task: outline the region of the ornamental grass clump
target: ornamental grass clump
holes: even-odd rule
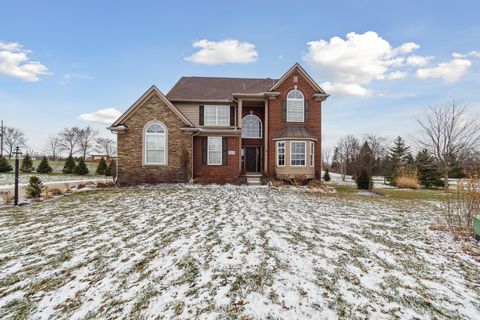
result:
[[[395,178],[395,184],[398,188],[419,189],[420,187],[420,183],[419,183],[416,170],[408,170],[404,168],[400,168],[397,172]]]

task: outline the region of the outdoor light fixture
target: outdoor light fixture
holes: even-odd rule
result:
[[[18,145],[13,153],[13,154],[15,157],[15,181],[14,200],[14,204],[15,206],[18,205],[18,197],[19,177],[19,161],[22,154]]]

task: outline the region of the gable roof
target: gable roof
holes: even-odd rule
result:
[[[194,124],[180,111],[171,103],[155,85],[152,85],[138,100],[117,119],[108,129],[111,129],[120,125],[130,117],[148,98],[150,98],[151,94],[156,93],[165,104],[188,126],[194,127]]]
[[[240,94],[262,93],[270,90],[277,80],[266,78],[237,78],[215,77],[182,77],[167,94],[166,97],[172,101],[224,101],[231,102],[233,93]]]
[[[298,70],[312,86],[315,90],[322,94],[326,94],[325,92],[307,72],[303,69],[299,63],[295,63],[279,80],[275,82],[275,83],[269,91],[273,91],[278,88],[278,86],[282,83],[296,70]]]

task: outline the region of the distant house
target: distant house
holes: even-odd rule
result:
[[[111,160],[115,160],[116,158],[116,156],[112,156],[97,154],[92,154],[90,157],[90,161],[95,162],[99,162],[103,157],[108,163]]]
[[[259,78],[182,77],[166,95],[153,86],[148,90],[118,119],[108,129],[117,134],[118,166],[118,182],[123,185],[147,182],[180,182],[192,178],[201,183],[240,183],[242,176],[291,177],[297,175],[319,178],[321,169],[321,113],[322,103],[328,96],[299,64],[295,64],[279,79]]]

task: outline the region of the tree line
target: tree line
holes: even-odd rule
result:
[[[112,139],[98,136],[98,131],[90,126],[85,127],[73,127],[65,128],[55,135],[49,137],[42,153],[53,160],[57,160],[61,157],[70,155],[80,157],[84,159],[93,151],[97,152],[105,156],[110,157],[116,155],[116,142]],[[27,140],[24,133],[20,129],[11,127],[3,127],[3,134],[0,132],[3,137],[3,146],[2,155],[11,159],[16,146],[23,148],[27,148]],[[32,156],[35,152],[31,151],[27,151]]]
[[[388,146],[386,138],[375,135],[367,135],[360,139],[352,135],[348,135],[339,139],[332,156],[327,154],[326,168],[341,175],[343,181],[347,175],[351,175],[356,181],[361,175],[362,181],[367,177],[367,184],[370,188],[372,175],[384,176],[385,182],[395,186],[406,182],[406,187],[416,187],[416,184],[426,187],[442,187],[448,191],[448,178],[462,178],[470,174],[478,174],[480,169],[480,157],[479,153],[480,139],[480,124],[476,117],[469,116],[469,109],[467,105],[459,106],[454,100],[451,103],[429,107],[424,114],[416,119],[419,129],[412,141],[418,151],[414,155],[412,145],[408,145],[404,138],[399,136]]]

